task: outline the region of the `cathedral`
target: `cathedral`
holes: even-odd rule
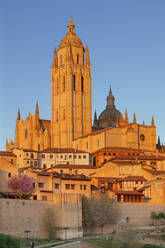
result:
[[[146,150],[152,152],[156,151],[156,129],[153,116],[151,121],[151,125],[139,124],[136,121],[136,115],[134,113],[132,122],[128,120],[127,109],[124,117],[116,107],[115,102],[111,87],[107,99],[106,107],[98,117],[95,111],[93,124],[92,126],[91,107],[91,67],[88,46],[84,48],[83,44],[79,38],[75,33],[75,27],[70,17],[66,34],[60,43],[58,47],[54,50],[52,66],[50,70],[51,76],[51,120],[45,120],[40,118],[39,113],[39,107],[37,101],[34,115],[29,114],[25,120],[22,120],[19,109],[15,125],[15,135],[14,142],[6,140],[6,151],[16,148],[21,149],[32,149],[36,151],[41,151],[47,148],[72,148],[86,151],[91,153],[106,147],[120,147],[134,149]]]

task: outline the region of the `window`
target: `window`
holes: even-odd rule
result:
[[[85,78],[81,77],[81,92],[84,92],[84,79]]]
[[[83,159],[86,159],[86,155],[83,155]]]
[[[43,169],[46,169],[47,168],[46,164],[43,164]]]
[[[33,166],[33,161],[30,161],[30,165]]]
[[[45,154],[42,154],[42,158],[45,158]]]
[[[34,157],[32,152],[30,155],[30,158],[33,158]]]
[[[70,189],[70,184],[65,184],[65,189],[68,190]]]
[[[86,190],[86,185],[84,185],[84,190]]]
[[[42,200],[44,201],[47,201],[47,196],[42,196]]]
[[[34,166],[37,166],[37,161],[34,161]]]
[[[73,79],[73,89],[75,92],[76,88],[76,78],[74,74]]]
[[[11,163],[13,163],[13,159],[11,159]]]
[[[108,153],[109,156],[111,156],[111,153]]]
[[[51,153],[50,158],[51,159],[53,159],[53,155]]]
[[[69,158],[72,158],[72,155],[69,155]]]
[[[65,119],[65,109],[63,109],[63,119]]]
[[[39,188],[44,188],[44,183],[39,182],[38,185]]]
[[[78,156],[74,155],[74,159],[78,158],[76,157]]]
[[[77,54],[77,64],[79,64],[79,54]]]
[[[81,159],[81,155],[79,155],[78,158]]]
[[[113,153],[114,157],[116,154],[117,153]]]
[[[11,177],[11,173],[8,173],[8,177],[10,178]]]
[[[88,149],[88,141],[86,144],[86,149]]]
[[[29,160],[27,160],[27,164],[29,164]]]
[[[82,185],[80,185],[80,190],[82,190]]]
[[[65,92],[65,74],[63,77],[63,92]]]
[[[26,157],[28,157],[28,155],[30,154],[26,153]]]
[[[60,174],[63,174],[63,170],[60,170]]]
[[[63,158],[63,155],[60,155],[60,158]]]
[[[55,183],[55,186],[54,184],[55,189],[59,189],[59,184]]]
[[[106,154],[107,153],[104,153],[104,157]]]
[[[53,164],[51,164],[51,168],[53,168]]]
[[[75,174],[77,175],[78,174],[78,170],[75,170]]]
[[[35,183],[32,184],[33,188],[34,190],[35,188]]]
[[[75,184],[71,184],[71,189],[74,190],[75,188]]]
[[[26,128],[25,133],[25,139],[29,138],[28,137],[28,130]]]

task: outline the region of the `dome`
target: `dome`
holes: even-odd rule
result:
[[[117,122],[121,115],[120,111],[115,108],[114,109],[108,108],[110,109],[106,108],[103,112],[102,111],[98,119],[99,125],[99,127],[103,128],[110,127],[115,127]]]
[[[60,43],[59,48],[62,48],[64,45],[65,47],[68,42],[72,44],[70,45],[73,45],[83,47],[83,45],[80,39],[74,32],[74,27],[75,27],[73,23],[72,24],[72,20],[70,16],[70,21],[68,25],[67,24],[68,31],[67,29],[67,34],[62,39]]]
[[[121,117],[122,115],[119,110],[116,109],[115,104],[114,105],[115,100],[114,95],[113,97],[111,89],[110,87],[109,95],[107,97],[107,102],[106,109],[103,111],[101,113],[97,121],[97,117],[95,117],[95,122],[93,130],[102,129],[109,127],[116,127],[116,125],[118,121]]]

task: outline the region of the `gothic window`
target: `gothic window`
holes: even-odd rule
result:
[[[79,54],[77,54],[77,64],[79,64]]]
[[[61,66],[63,62],[62,59],[62,54],[60,57],[60,64]]]
[[[81,92],[84,92],[84,79],[82,75],[81,80]]]
[[[28,137],[28,130],[26,128],[25,133],[25,139],[29,138]]]
[[[75,74],[73,77],[73,89],[75,92],[76,86],[76,81],[75,83],[76,79]]]
[[[58,123],[58,111],[56,111],[56,120]]]
[[[63,76],[63,92],[65,92],[65,76]]]

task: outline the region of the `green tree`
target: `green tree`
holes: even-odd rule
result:
[[[101,233],[103,233],[103,228],[105,224],[108,224],[116,222],[120,216],[118,204],[113,200],[111,199],[105,194],[106,195],[101,195],[98,197],[86,198],[88,197],[83,196],[82,199],[82,221],[83,227],[86,231],[89,228],[96,226],[99,226],[101,229]]]

